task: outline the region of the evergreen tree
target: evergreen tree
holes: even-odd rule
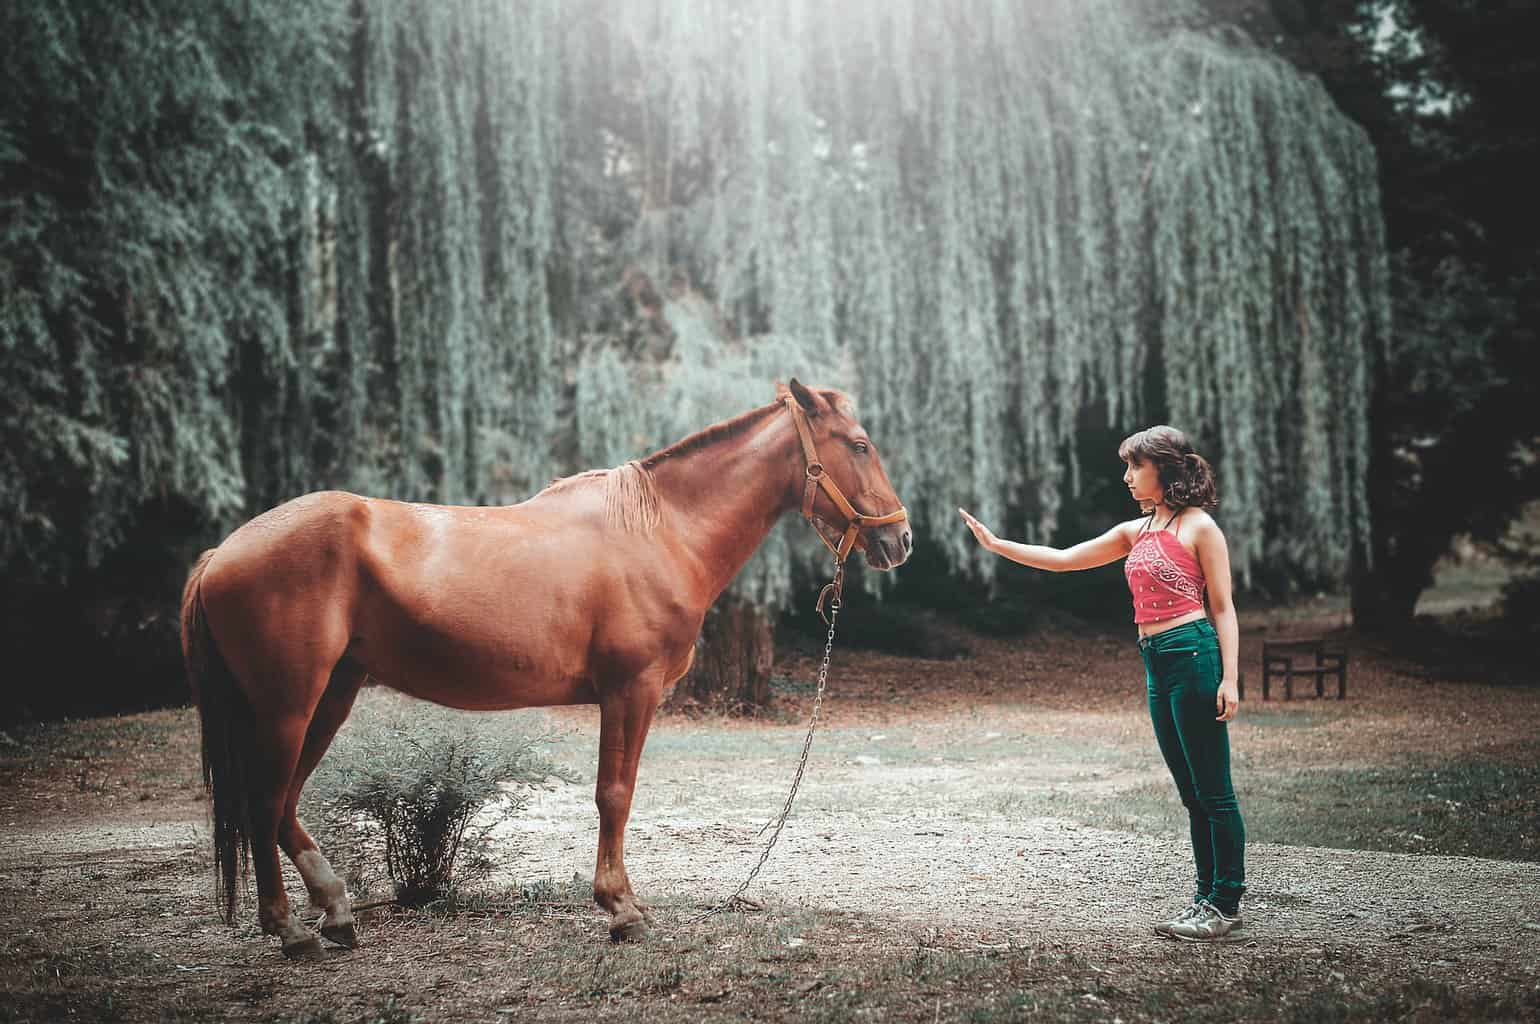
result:
[[[0,119],[0,176],[8,198],[0,243],[0,368],[0,500],[9,510],[0,526],[0,560],[12,578],[54,577],[97,562],[121,540],[144,504],[175,498],[214,518],[229,518],[245,505],[246,473],[239,455],[240,429],[224,397],[232,370],[253,347],[270,365],[296,365],[288,319],[290,197],[303,168],[303,131],[317,95],[323,103],[334,84],[326,45],[342,28],[328,4],[316,0],[278,12],[238,5],[76,3],[6,5]]]

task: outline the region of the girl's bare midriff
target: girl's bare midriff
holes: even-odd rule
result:
[[[1139,637],[1145,637],[1161,633],[1170,629],[1193,622],[1205,619],[1207,616],[1204,610],[1199,609],[1165,620],[1141,624],[1137,626]]]

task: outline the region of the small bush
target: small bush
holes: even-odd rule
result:
[[[338,850],[349,884],[355,891],[367,887],[370,869],[382,857],[397,900],[406,906],[422,906],[449,897],[455,888],[491,870],[490,831],[517,816],[527,806],[529,791],[550,788],[556,781],[577,782],[576,775],[541,754],[541,747],[555,738],[549,730],[526,731],[522,715],[455,712],[418,701],[394,706],[362,709],[340,735],[308,785],[305,798],[326,846]]]

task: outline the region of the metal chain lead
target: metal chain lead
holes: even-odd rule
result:
[[[774,823],[774,830],[767,845],[747,877],[730,895],[708,910],[686,921],[686,925],[698,923],[728,908],[745,892],[766,862],[784,827],[805,771],[826,685],[835,631],[835,621],[841,606],[841,591],[843,579],[843,563],[837,563],[833,586],[834,592],[829,605],[828,629],[810,721],[801,754],[787,798],[778,816],[766,822],[756,834],[761,835]]]

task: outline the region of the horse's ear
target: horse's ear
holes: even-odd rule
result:
[[[790,391],[810,417],[817,415],[819,408],[819,400],[803,385],[794,377],[790,379]]]

